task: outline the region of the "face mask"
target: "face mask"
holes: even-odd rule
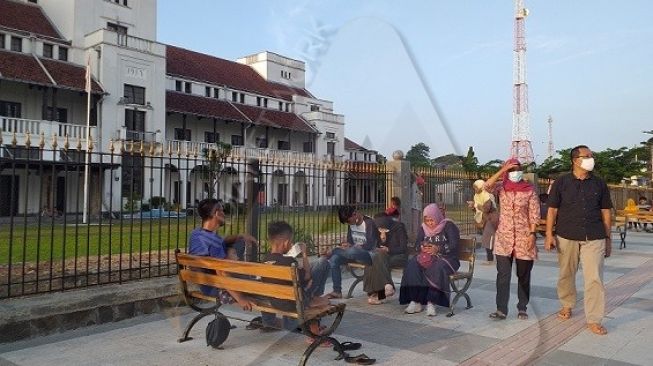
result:
[[[593,171],[595,164],[595,162],[594,158],[583,158],[580,165],[581,168],[589,172],[589,171]]]
[[[513,182],[516,183],[522,180],[523,176],[523,172],[521,171],[513,171],[508,173],[508,179]]]

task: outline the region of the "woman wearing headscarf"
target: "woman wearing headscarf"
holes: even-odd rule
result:
[[[419,229],[416,240],[416,250],[418,254],[408,261],[402,277],[399,304],[408,304],[405,312],[409,314],[421,312],[426,304],[426,314],[431,317],[436,315],[436,305],[449,307],[449,300],[450,286],[449,275],[453,274],[460,266],[458,258],[458,247],[460,238],[459,229],[451,220],[447,219],[436,204],[432,203],[425,207],[423,214],[423,223]]]
[[[475,192],[473,200],[470,205],[475,211],[474,219],[479,228],[482,232],[481,242],[486,251],[487,257],[487,264],[492,264],[494,259],[493,254],[493,250],[494,236],[499,219],[495,197],[484,189],[485,182],[479,179],[472,184]]]
[[[490,318],[500,320],[505,319],[508,313],[508,305],[513,259],[516,264],[516,271],[518,279],[518,302],[517,306],[519,319],[528,319],[527,308],[530,295],[530,277],[534,261],[537,257],[536,236],[536,229],[540,216],[539,200],[533,185],[523,179],[522,167],[517,159],[508,159],[502,168],[487,181],[485,185],[486,190],[497,194],[501,203],[499,223],[495,236],[494,253],[496,258],[497,272],[496,286],[497,290],[496,299],[497,310],[490,314]]]

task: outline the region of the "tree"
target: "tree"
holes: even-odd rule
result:
[[[478,158],[475,157],[475,153],[472,146],[470,146],[467,153],[466,157],[462,160],[462,165],[463,169],[467,172],[477,172],[479,168]]]
[[[406,154],[405,158],[410,162],[411,166],[416,167],[427,167],[431,165],[429,157],[430,151],[430,147],[425,144],[421,142],[412,146]]]
[[[462,165],[463,157],[459,155],[451,154],[435,157],[431,162],[433,166],[442,169],[462,169]]]
[[[488,163],[483,164],[478,167],[478,172],[479,174],[492,175],[498,171],[501,167],[503,165],[503,161],[499,159],[495,159],[487,162]]]

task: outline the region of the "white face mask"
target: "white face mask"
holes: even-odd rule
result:
[[[523,176],[523,172],[521,171],[513,171],[508,173],[508,179],[511,181],[516,183],[522,180]]]
[[[593,171],[595,165],[595,161],[594,158],[582,158],[582,160],[580,166],[583,169],[589,172]]]

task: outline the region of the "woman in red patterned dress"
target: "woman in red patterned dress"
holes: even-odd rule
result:
[[[527,306],[530,295],[530,277],[534,261],[537,257],[536,236],[536,229],[540,216],[540,210],[538,196],[532,184],[524,180],[522,168],[517,159],[508,159],[503,167],[486,182],[485,187],[487,191],[493,193],[499,197],[500,212],[499,223],[495,236],[494,253],[496,257],[497,275],[496,285],[497,289],[496,300],[497,310],[490,314],[490,318],[500,320],[505,319],[508,313],[508,306],[513,258],[516,265],[516,269],[518,280],[518,302],[517,306],[519,319],[528,319]]]

